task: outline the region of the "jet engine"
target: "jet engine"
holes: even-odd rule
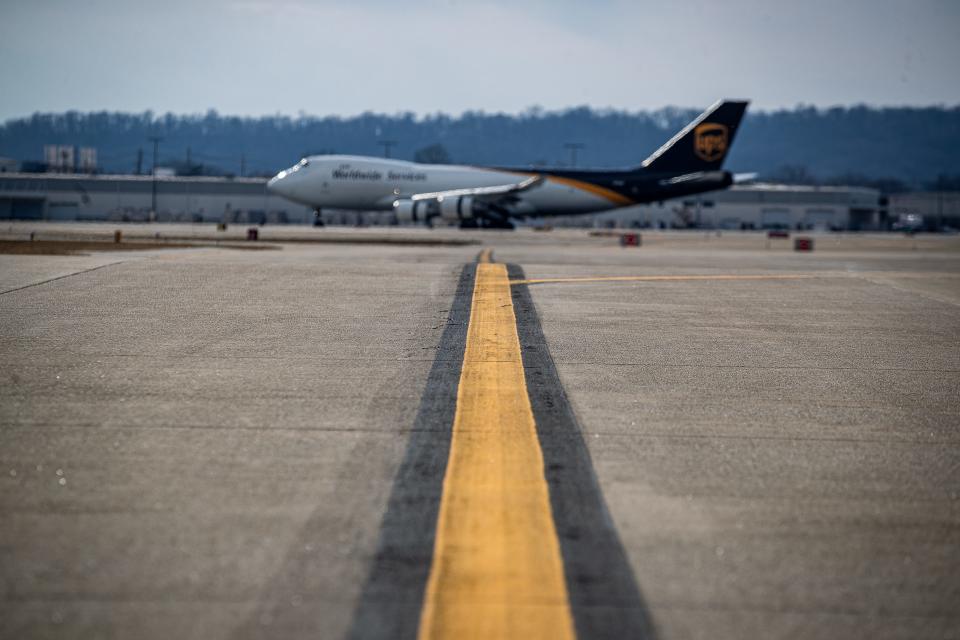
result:
[[[399,223],[429,223],[432,218],[439,217],[447,222],[460,222],[468,220],[473,220],[478,217],[478,208],[472,196],[441,196],[436,199],[424,200],[398,199],[394,202],[393,209]]]
[[[407,199],[400,199],[393,202],[393,209],[399,223],[427,223],[429,219],[437,215],[435,202],[422,200],[418,201]]]
[[[440,197],[438,200],[440,215],[445,221],[456,222],[472,219],[476,217],[474,198],[471,196],[456,196],[452,197]]]

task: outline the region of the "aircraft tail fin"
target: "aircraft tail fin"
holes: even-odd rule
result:
[[[736,100],[720,100],[685,127],[643,162],[641,166],[644,170],[668,173],[689,173],[720,170],[748,105],[748,101]]]

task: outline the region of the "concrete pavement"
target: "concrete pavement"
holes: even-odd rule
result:
[[[0,256],[5,290],[32,285],[0,296],[0,552],[2,637],[345,637],[376,558],[384,515],[418,415],[463,266],[475,258],[478,246],[289,245],[269,253],[204,249],[86,257]],[[960,437],[960,253],[955,239],[921,239],[916,249],[899,239],[825,238],[810,256],[764,246],[758,236],[651,235],[641,249],[620,249],[613,240],[573,233],[475,233],[499,262],[521,266],[526,278],[695,274],[816,275],[806,280],[545,283],[528,285],[545,339],[656,637],[960,638]]]
[[[802,271],[822,276],[811,280],[565,283],[530,285],[564,387],[580,420],[606,498],[659,634],[665,638],[803,637],[940,638],[960,635],[957,603],[960,599],[960,375],[960,287],[954,258],[912,260],[902,255],[781,256],[666,252],[632,253],[630,266],[527,264],[528,278],[634,271],[645,273],[722,273]],[[522,260],[524,256],[501,250],[502,260]]]

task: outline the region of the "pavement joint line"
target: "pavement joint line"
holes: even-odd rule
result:
[[[722,369],[728,368],[737,369],[790,370],[815,370],[838,371],[928,373],[960,373],[960,369],[929,369],[881,367],[837,367],[802,365],[746,365],[726,364],[722,365],[642,362],[582,361],[576,361],[556,360],[557,364],[565,366],[594,366],[643,367],[682,368]]]
[[[80,398],[95,396],[100,399],[109,400],[132,398],[161,398],[170,397],[169,393],[161,391],[139,391],[120,393],[101,393],[97,388],[90,386],[73,386],[63,383],[40,389],[30,389],[21,391],[4,389],[0,389],[0,398],[16,398],[28,395],[32,397],[55,397],[63,399]],[[364,400],[370,397],[366,395],[345,393],[341,394],[295,394],[279,392],[275,393],[245,394],[239,393],[234,395],[220,394],[187,393],[177,396],[177,401],[206,400],[306,400],[310,401],[325,400]],[[405,399],[413,396],[382,394],[375,397],[376,400],[392,400]]]
[[[792,280],[822,278],[830,276],[807,274],[759,275],[725,275],[688,275],[676,276],[672,275],[652,276],[599,276],[540,278],[517,280],[511,280],[511,285],[522,285],[572,283],[610,282],[630,282],[693,281],[727,281],[750,280]],[[832,276],[836,277],[847,277],[845,276]]]
[[[389,362],[404,363],[435,362],[437,358],[388,358],[366,357],[361,356],[348,358],[294,355],[296,356],[276,356],[272,355],[256,356],[242,356],[214,354],[218,360],[274,360],[286,362],[311,363],[320,362],[350,363],[355,362]],[[180,360],[196,359],[201,360],[208,360],[212,355],[208,353],[170,354],[138,353],[99,354],[85,354],[78,352],[67,352],[82,357],[87,361],[91,358],[141,358],[145,356],[155,359]],[[52,349],[58,353],[63,353],[65,349]],[[36,365],[40,367],[45,366],[49,367],[54,365]],[[0,339],[1,344],[4,339]]]
[[[385,436],[406,435],[413,433],[444,433],[444,428],[420,428],[380,429],[360,427],[280,427],[261,425],[173,425],[169,424],[131,425],[105,425],[101,423],[60,424],[48,423],[0,423],[0,427],[11,430],[20,429],[64,429],[116,431],[121,430],[216,431],[253,431],[267,433],[325,432],[338,433],[366,433],[381,434]]]
[[[0,295],[3,295],[46,284],[74,276],[83,274],[130,261],[131,260],[122,260],[96,266],[91,268],[62,275],[42,281],[29,284],[0,292]]]
[[[555,359],[556,364],[573,367],[578,366],[645,367],[721,369],[727,368],[740,369],[853,371],[876,372],[935,373],[960,373],[960,369],[946,369],[875,367],[839,367],[796,365],[745,365],[727,364],[721,365],[648,362],[578,361]],[[233,356],[216,354],[217,360],[280,360],[286,362],[349,362],[395,362],[399,364],[427,362],[453,362],[453,359],[429,358],[392,358],[388,359],[371,357],[337,358],[332,357],[290,356]],[[86,360],[93,358],[139,358],[145,355],[155,359],[179,360],[198,359],[208,359],[210,354],[186,354],[182,355],[170,354],[83,354],[77,353],[73,355],[81,356]],[[50,368],[54,365],[34,365],[38,368]],[[63,349],[57,349],[57,353],[62,353]],[[26,366],[19,362],[17,366]]]
[[[7,596],[3,601],[13,603],[49,603],[137,605],[142,604],[214,604],[246,606],[255,603],[263,603],[262,599],[255,597],[214,597],[201,595],[187,598],[120,596],[105,595],[98,597],[84,597],[80,598],[52,595]],[[865,612],[858,609],[841,609],[825,607],[779,607],[749,606],[737,604],[711,603],[689,603],[681,601],[659,601],[654,604],[659,609],[672,610],[756,612],[777,615],[792,615],[810,613],[833,616],[864,616]],[[885,619],[924,620],[953,620],[960,619],[960,615],[953,613],[929,613],[907,614],[878,610],[869,612],[869,615]],[[349,600],[326,592],[315,594],[307,593],[303,603],[318,602],[341,602],[348,605]],[[624,610],[632,607],[613,605],[598,605],[597,609],[612,610]],[[277,599],[266,601],[271,604],[284,605],[289,604],[286,599]]]
[[[872,276],[856,274],[857,279],[879,286],[886,287],[930,300],[954,306],[960,306],[960,301],[941,295],[935,293],[920,291],[916,289],[903,286],[895,282],[891,282],[883,276]],[[887,277],[895,278],[900,277],[897,273]]]
[[[939,440],[933,441],[893,439],[863,438],[807,437],[748,435],[743,436],[726,434],[681,434],[638,432],[630,433],[608,432],[586,432],[588,436],[608,438],[645,438],[662,439],[743,440],[747,441],[754,440],[784,441],[795,442],[822,442],[857,443],[895,445],[948,446],[946,447],[960,446],[960,441]]]
[[[380,434],[385,436],[408,435],[412,433],[443,433],[443,429],[418,428],[392,429],[375,429],[359,427],[283,427],[236,425],[107,425],[100,423],[56,424],[52,423],[0,423],[0,427],[10,430],[25,429],[62,429],[116,431],[160,430],[173,431],[253,431],[265,433],[354,433],[358,432]],[[623,433],[619,432],[591,432],[584,433],[592,437],[615,438],[698,439],[795,441],[796,442],[836,442],[901,445],[944,446],[949,447],[960,446],[960,441],[942,440],[931,441],[919,440],[863,438],[801,437],[753,435],[741,436],[726,434],[683,434],[640,432]]]
[[[704,603],[677,601],[658,601],[655,605],[658,609],[675,610],[710,611],[728,611],[761,613],[777,615],[813,614],[835,616],[853,616],[862,617],[867,615],[884,619],[927,620],[960,620],[960,615],[953,613],[930,613],[904,614],[881,610],[843,609],[832,607],[796,607],[749,605],[718,603]]]

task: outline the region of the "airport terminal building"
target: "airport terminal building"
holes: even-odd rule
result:
[[[128,175],[41,174],[0,172],[0,219],[135,221],[231,223],[310,224],[315,219],[309,207],[297,204],[267,191],[265,178],[184,177]],[[698,196],[620,209],[598,215],[543,220],[560,226],[689,227],[728,229],[796,229],[877,230],[890,228],[895,215],[886,198],[878,190],[856,187],[817,187],[758,183]],[[346,224],[390,224],[391,214],[358,214],[339,211],[324,212],[325,221]],[[155,197],[156,214],[151,216]]]

